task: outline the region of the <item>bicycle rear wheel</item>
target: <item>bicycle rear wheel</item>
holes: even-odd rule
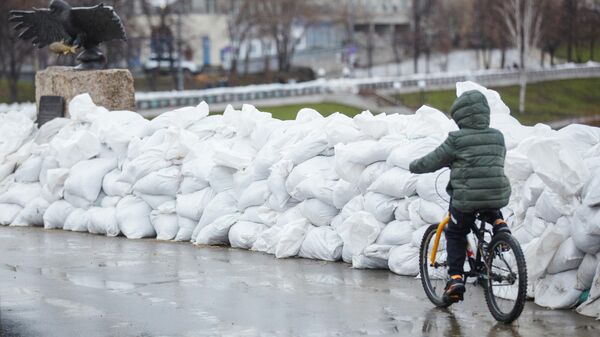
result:
[[[441,235],[435,262],[432,267],[430,258],[434,243],[438,225],[431,225],[425,232],[421,244],[420,250],[419,265],[422,284],[426,294],[432,303],[438,307],[448,307],[451,303],[444,301],[443,296],[446,284],[449,278],[448,273],[448,267],[446,261],[447,256],[446,251],[446,241],[444,232]]]
[[[486,277],[487,281],[487,286],[485,289],[485,296],[487,305],[492,315],[498,322],[509,323],[517,319],[521,314],[525,304],[527,284],[527,273],[524,255],[519,244],[513,236],[507,233],[501,233],[494,236],[489,245],[486,259],[487,273]]]

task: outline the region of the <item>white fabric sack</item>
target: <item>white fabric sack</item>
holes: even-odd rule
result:
[[[44,222],[44,229],[62,229],[65,222],[67,218],[75,209],[71,204],[64,200],[59,200],[52,203],[48,208],[44,214],[43,218]]]
[[[251,183],[241,194],[238,201],[238,210],[242,211],[249,207],[263,205],[268,199],[270,192],[268,184],[266,180],[261,180]]]
[[[447,209],[450,198],[446,190],[450,176],[450,169],[443,169],[433,173],[423,174],[419,175],[416,185],[416,191],[419,197],[423,199],[434,203],[442,207]]]
[[[547,222],[555,223],[560,217],[573,215],[576,208],[579,205],[575,198],[563,197],[549,190],[545,190],[539,197],[535,205],[536,215]]]
[[[139,194],[156,195],[166,195],[174,197],[179,189],[179,185],[181,181],[180,169],[176,166],[171,167],[152,172],[138,181],[133,186],[133,190]]]
[[[197,222],[201,217],[207,205],[214,199],[217,194],[212,188],[208,187],[202,190],[189,194],[185,194],[177,195],[177,215],[185,217],[195,220]]]
[[[212,223],[208,225],[201,229],[196,238],[195,244],[212,245],[224,245],[229,243],[228,238],[229,231],[232,226],[238,221],[239,217],[239,213],[225,215],[217,219]]]
[[[244,213],[240,216],[240,220],[261,223],[269,227],[275,225],[280,215],[280,213],[273,210],[265,206],[261,205],[262,206],[256,206],[245,209]]]
[[[376,162],[371,164],[364,169],[359,178],[357,186],[361,192],[366,193],[367,189],[374,182],[385,172],[390,169],[390,168],[385,161]]]
[[[377,220],[372,214],[364,211],[360,211],[347,218],[338,230],[338,232],[344,243],[344,250],[349,257],[361,254],[366,247],[374,243],[377,239],[381,231],[385,225]]]
[[[76,130],[71,128],[65,127],[55,136],[49,144],[52,152],[58,161],[61,167],[68,168],[81,161],[89,159],[99,154],[101,148],[101,144],[97,137],[88,131],[82,130]]]
[[[548,223],[543,220],[539,218],[535,215],[536,213],[535,208],[531,208],[527,210],[525,218],[523,222],[523,228],[529,232],[533,237],[538,237],[542,235],[546,228]]]
[[[93,159],[80,162],[74,165],[71,169],[69,176],[65,182],[65,190],[71,194],[92,202],[96,200],[101,190],[104,177],[107,173],[116,168],[117,162],[115,159],[103,158]]]
[[[386,115],[382,113],[375,116],[369,111],[365,111],[354,117],[354,122],[357,127],[364,133],[374,138],[378,139],[382,137],[388,133],[388,125],[386,121]]]
[[[29,202],[15,218],[11,226],[43,226],[44,222],[43,220],[43,216],[50,204],[43,197],[39,197]]]
[[[540,197],[544,190],[545,185],[542,181],[537,174],[532,174],[526,181],[522,188],[521,199],[521,207],[526,209],[535,205]]]
[[[401,246],[396,247],[391,250],[388,262],[389,269],[393,272],[399,275],[408,276],[417,276],[419,272],[419,249],[415,247],[410,244],[406,244]]]
[[[412,234],[411,243],[413,247],[419,248],[420,246],[426,230],[430,227],[428,226],[423,226],[421,227],[416,229]]]
[[[123,165],[121,177],[117,180],[132,184],[151,173],[170,166],[173,164],[164,158],[162,153],[156,149],[142,154],[136,157],[132,160]]]
[[[593,208],[582,206],[576,210],[574,219],[578,222],[577,226],[581,227],[586,233],[596,235],[600,235],[600,208],[595,207]]]
[[[212,157],[213,161],[218,165],[228,167],[237,170],[241,170],[249,166],[252,160],[252,156],[255,153],[242,153],[234,151],[230,149],[217,149],[214,153]]]
[[[237,248],[250,249],[253,245],[257,239],[258,235],[262,232],[268,229],[265,225],[251,222],[240,221],[231,226],[229,230],[228,237],[231,247]]]
[[[156,232],[149,219],[152,208],[140,198],[132,196],[127,196],[122,199],[117,206],[116,211],[117,218],[120,231],[129,239],[139,239],[149,237],[156,237]]]
[[[360,194],[360,191],[356,185],[343,180],[338,180],[335,185],[333,189],[333,193],[332,197],[333,205],[337,208],[341,210],[351,199]]]
[[[13,174],[16,164],[15,162],[6,162],[0,164],[0,181],[2,181],[12,174]]]
[[[271,173],[267,180],[271,194],[269,198],[269,205],[275,210],[284,212],[286,204],[290,198],[290,196],[286,188],[286,181],[293,167],[293,163],[289,161],[278,161],[271,169]]]
[[[298,255],[309,228],[310,224],[306,219],[299,219],[288,224],[283,227],[279,236],[279,241],[276,246],[275,253],[276,258],[286,258]]]
[[[583,204],[590,207],[600,206],[600,176],[596,172],[592,171],[592,176],[585,184],[583,188],[582,193]]]
[[[384,223],[388,223],[394,219],[394,212],[397,205],[397,200],[390,196],[378,193],[372,192],[368,192],[364,197],[364,210],[374,215],[377,220]]]
[[[423,199],[421,199],[419,203],[419,215],[426,223],[431,224],[437,224],[441,222],[448,212],[448,208],[443,208],[437,204]]]
[[[318,227],[310,226],[308,231],[299,251],[298,255],[305,258],[329,261],[336,261],[341,258],[343,243],[342,239],[339,236],[331,227]]]
[[[118,196],[123,197],[131,193],[132,189],[132,185],[130,183],[119,181],[119,177],[120,177],[122,173],[120,169],[115,169],[106,174],[102,183],[102,188],[105,193],[110,196]]]
[[[577,308],[577,312],[584,315],[596,318],[600,318],[600,266],[599,264],[595,271],[595,275],[593,279],[588,298],[584,303]]]
[[[321,130],[315,130],[302,139],[298,142],[288,147],[282,151],[282,159],[290,161],[295,165],[298,165],[318,155],[328,148],[328,142],[325,133]]]
[[[89,216],[86,210],[78,208],[69,214],[64,223],[63,230],[78,232],[87,232],[89,224]]]
[[[107,208],[116,207],[118,203],[122,198],[123,197],[115,196],[105,196],[102,200],[100,204],[101,207],[103,208]]]
[[[364,140],[348,144],[352,149],[352,153],[348,160],[354,163],[362,165],[367,166],[379,161],[385,161],[389,155],[393,148],[393,142],[387,142],[371,140]]]
[[[296,187],[290,194],[294,199],[301,201],[309,199],[317,199],[321,201],[330,205],[334,205],[333,198],[333,191],[335,187],[336,182],[332,180],[327,180],[321,177],[316,176],[312,176],[304,180],[299,184]]]
[[[62,198],[64,195],[64,186],[67,179],[69,177],[70,171],[69,169],[61,168],[47,170],[45,179],[46,183],[42,187],[42,196],[50,202],[52,202]]]
[[[417,197],[413,197],[411,198],[406,198],[402,199],[397,202],[397,206],[394,212],[394,216],[395,220],[402,221],[406,221],[410,220],[409,205],[414,201],[418,198]]]
[[[577,270],[571,270],[569,271],[552,275],[548,275],[537,283],[535,287],[535,304],[552,309],[568,309],[577,304],[582,291],[577,289],[576,290],[577,278]]]
[[[420,213],[420,206],[422,199],[414,199],[409,205],[408,207],[409,219],[411,222],[413,229],[416,229],[421,227],[428,224],[427,223],[421,216]]]
[[[555,274],[570,270],[577,269],[583,260],[585,254],[576,247],[572,238],[569,238],[562,243],[559,247],[549,265],[548,264],[547,272],[551,274]]]
[[[592,254],[586,254],[579,267],[577,273],[577,284],[576,289],[584,291],[591,288],[596,271],[598,267],[599,263],[598,257]]]
[[[23,209],[21,206],[14,204],[9,204],[3,203],[1,204],[0,205],[0,225],[6,226],[11,224],[15,218],[20,214]]]
[[[530,161],[526,155],[516,150],[507,151],[505,161],[505,174],[512,180],[525,180],[529,178],[533,172],[533,168]]]
[[[22,207],[26,207],[29,202],[41,195],[41,185],[38,183],[13,183],[6,192],[0,195],[0,203],[16,204]]]
[[[224,215],[236,213],[237,211],[237,201],[233,195],[229,192],[223,192],[216,195],[207,205],[203,212],[198,224],[194,230],[192,237],[195,238],[201,229],[207,225],[213,222],[220,217]]]
[[[120,235],[116,213],[116,208],[114,207],[100,208],[102,207],[94,207],[89,209],[87,213],[89,217],[88,231],[93,234],[104,234],[108,236],[114,237]]]
[[[388,164],[394,166],[407,170],[409,169],[409,165],[413,160],[418,159],[426,155],[435,149],[440,145],[440,141],[434,138],[428,137],[413,140],[408,143],[398,147],[392,151],[387,160]]]
[[[208,182],[203,180],[199,180],[193,177],[186,177],[184,176],[181,182],[179,192],[182,194],[188,194],[196,192],[208,187],[210,187],[209,186]]]
[[[283,227],[289,223],[300,219],[304,219],[306,218],[302,215],[301,206],[300,204],[286,210],[283,212],[281,214],[277,219],[276,226],[281,227]]]
[[[162,114],[152,120],[149,126],[151,130],[155,131],[173,126],[184,129],[201,120],[208,116],[209,112],[209,107],[207,103],[201,102],[197,107],[186,107],[170,111]]]
[[[385,245],[373,244],[368,246],[367,246],[361,254],[355,255],[352,258],[352,267],[356,269],[389,269],[388,265],[388,261],[391,249],[395,247],[391,245]]]
[[[150,221],[156,232],[156,240],[173,240],[176,236],[179,230],[178,219],[176,212],[176,203],[173,199],[173,201],[167,202],[161,205],[155,210],[150,213]]]
[[[283,228],[279,226],[274,226],[262,232],[261,232],[255,242],[251,248],[252,251],[256,251],[263,252],[268,254],[275,255],[277,245],[279,242]]]
[[[392,221],[385,226],[382,230],[376,241],[377,244],[382,245],[395,245],[397,246],[406,244],[411,242],[412,238],[413,229],[412,229],[410,221]]]
[[[173,239],[176,241],[190,241],[192,237],[192,233],[197,225],[198,221],[184,217],[178,215],[178,221],[179,229],[175,238]]]
[[[331,220],[339,213],[339,210],[333,206],[325,203],[323,201],[316,199],[309,199],[304,201],[300,205],[300,210],[302,215],[311,223],[316,226],[326,226],[331,224]]]
[[[584,222],[578,217],[573,217],[575,218],[570,219],[571,227],[571,236],[577,248],[586,253],[593,254],[600,252],[600,235],[590,234],[586,226],[584,226]]]
[[[367,191],[375,192],[398,198],[398,199],[411,196],[416,194],[416,184],[418,179],[417,175],[412,174],[408,171],[400,168],[395,167],[388,170],[377,178],[368,188]]]
[[[363,172],[366,168],[366,166],[354,163],[349,160],[352,153],[352,149],[350,146],[343,144],[336,144],[334,150],[335,148],[335,170],[339,177],[349,182],[354,183],[358,183],[361,176]]]
[[[560,246],[569,236],[569,224],[566,220],[566,218],[561,218],[556,224],[552,224],[548,226],[540,238],[528,245],[524,249],[524,253],[527,265],[528,277],[530,284],[535,284],[538,279],[544,275],[548,266],[552,260],[557,250]]]
[[[133,195],[141,199],[146,203],[153,209],[156,210],[162,205],[166,203],[175,201],[176,200],[174,196],[164,195],[153,195],[138,193],[137,192]]]
[[[19,166],[15,172],[15,181],[21,183],[30,183],[39,181],[41,167],[43,159],[39,156],[32,156]]]
[[[293,168],[286,177],[285,188],[288,193],[292,193],[301,182],[312,177],[319,177],[325,180],[333,180],[337,179],[337,175],[333,169],[334,157],[317,156],[310,159]],[[281,162],[277,165],[290,165],[283,162]],[[283,171],[284,175],[285,171]]]

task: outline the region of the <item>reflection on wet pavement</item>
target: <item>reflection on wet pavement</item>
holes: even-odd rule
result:
[[[568,311],[549,311],[528,303],[521,319],[512,325],[497,324],[488,312],[480,288],[469,288],[466,301],[447,310],[433,308],[422,291],[419,280],[395,275],[387,271],[354,270],[345,264],[298,259],[278,260],[268,255],[221,247],[196,247],[188,243],[159,242],[154,240],[130,240],[32,228],[0,228],[0,336],[64,337],[69,336],[103,337],[108,336],[188,337],[195,336],[485,336],[491,337],[520,336],[600,336],[600,323]]]

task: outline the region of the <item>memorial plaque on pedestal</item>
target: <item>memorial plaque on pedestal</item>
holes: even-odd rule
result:
[[[64,117],[64,101],[63,97],[59,96],[41,96],[39,104],[39,110],[37,119],[38,127],[40,127],[47,122],[51,121],[52,119],[60,117]]]

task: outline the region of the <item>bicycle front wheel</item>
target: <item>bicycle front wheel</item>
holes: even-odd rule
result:
[[[446,241],[445,234],[442,232],[435,259],[433,266],[430,259],[433,248],[438,225],[431,225],[425,232],[421,244],[419,262],[421,281],[426,294],[433,304],[439,307],[448,307],[451,303],[444,301],[443,296],[446,284],[449,278],[448,273],[446,246]]]
[[[486,259],[487,273],[486,277],[487,281],[487,286],[485,289],[485,296],[487,305],[492,315],[498,322],[509,323],[517,319],[521,314],[525,304],[527,284],[527,273],[524,255],[520,246],[516,239],[511,235],[507,233],[501,233],[494,236],[489,245]]]

